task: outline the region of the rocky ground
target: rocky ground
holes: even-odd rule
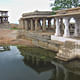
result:
[[[33,46],[30,40],[20,39],[17,38],[18,34],[18,30],[14,30],[4,29],[0,29],[0,45],[5,44],[20,45],[22,45]]]

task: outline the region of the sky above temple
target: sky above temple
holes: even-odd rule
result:
[[[50,4],[50,0],[0,0],[0,10],[8,10],[9,11],[8,15],[9,13],[9,22],[12,23],[18,23],[19,18],[21,17],[22,13],[36,11],[34,10],[47,11],[51,10]]]

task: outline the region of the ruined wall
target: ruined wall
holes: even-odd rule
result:
[[[18,38],[22,38],[21,37],[32,41],[32,44],[38,47],[44,48],[50,50],[55,51],[53,52],[58,52],[59,51],[59,47],[63,44],[61,42],[55,41],[54,42],[50,40],[50,36],[42,35],[38,33],[32,32],[27,32],[22,30],[18,32],[20,33],[17,34],[19,34]]]

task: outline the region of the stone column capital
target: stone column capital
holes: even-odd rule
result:
[[[46,20],[46,18],[41,19],[44,20]]]
[[[62,19],[69,20],[70,20],[71,17],[65,17]]]

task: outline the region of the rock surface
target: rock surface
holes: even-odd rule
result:
[[[29,40],[21,39],[17,38],[18,34],[18,30],[14,30],[4,29],[0,29],[0,45],[6,44],[19,45],[24,45],[33,46],[32,42]]]

